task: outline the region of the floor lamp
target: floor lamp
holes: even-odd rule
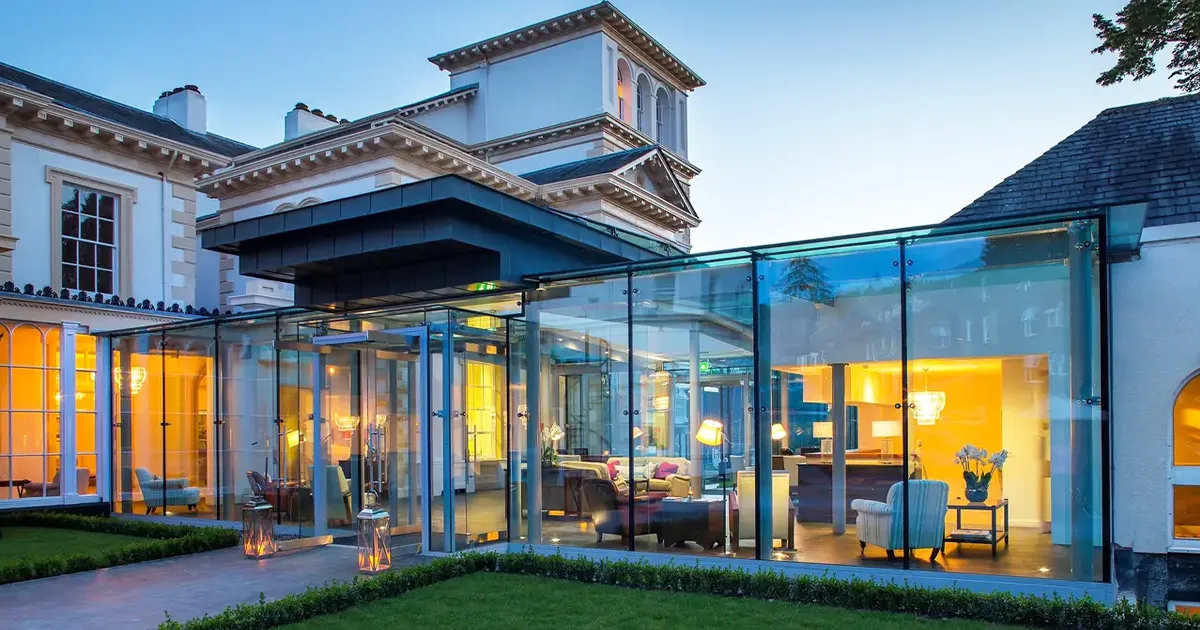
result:
[[[724,445],[728,443],[723,428],[722,422],[714,419],[704,419],[696,434],[696,440],[703,445],[718,448],[719,452],[718,463],[718,468],[720,475],[720,492],[723,500],[726,495],[726,485]],[[728,534],[729,530],[728,515],[728,509],[722,510],[724,525],[724,536],[723,545],[724,551],[728,554]]]

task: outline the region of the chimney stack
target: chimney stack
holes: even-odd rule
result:
[[[285,116],[284,142],[301,136],[338,125],[337,118],[332,115],[327,115],[319,109],[311,110],[303,103],[297,103],[292,111],[288,112]]]
[[[155,102],[153,108],[154,114],[171,119],[187,129],[201,134],[206,133],[206,101],[196,85],[185,85],[163,93],[159,97]]]

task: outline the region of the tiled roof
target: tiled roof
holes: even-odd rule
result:
[[[656,149],[656,145],[652,145],[608,154],[555,166],[527,173],[521,174],[520,177],[539,185],[591,176],[611,172]]]
[[[187,129],[170,119],[69,86],[0,62],[0,80],[52,98],[57,104],[164,138],[230,157],[253,151],[255,147],[212,133],[197,133]]]
[[[984,219],[1133,203],[1148,202],[1146,226],[1164,225],[1200,221],[1200,95],[1188,95],[1104,110],[1097,117],[951,217],[948,221]]]

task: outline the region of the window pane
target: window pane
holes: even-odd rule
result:
[[[79,267],[79,278],[78,289],[85,291],[95,291],[95,270],[90,268]]]
[[[88,191],[84,191],[82,195],[81,213],[95,217],[98,213],[98,204],[97,193]]]
[[[96,291],[104,293],[114,293],[113,285],[112,272],[105,270],[97,271],[96,287]]]
[[[101,245],[96,247],[96,259],[95,266],[106,269],[113,269],[113,248],[108,246]]]
[[[115,198],[109,195],[101,195],[99,203],[99,216],[106,219],[115,219]]]
[[[78,237],[78,215],[73,212],[68,212],[64,211],[62,214],[62,224],[61,228],[62,232],[62,236],[71,237]]]
[[[12,365],[33,366],[39,367],[43,365],[44,348],[42,331],[34,325],[24,324],[16,327],[12,333]]]
[[[64,265],[62,271],[62,287],[69,289],[78,289],[78,277],[77,268],[72,265]]]
[[[97,223],[97,219],[90,217],[85,217],[82,224],[81,235],[82,238],[90,240],[96,240],[98,235]]]
[[[1183,466],[1200,465],[1200,376],[1190,381],[1183,389],[1177,397],[1174,408],[1174,464]]]
[[[95,455],[79,455],[77,458],[77,469],[86,469],[88,472],[87,488],[81,487],[77,487],[78,494],[97,494],[96,484],[97,459]]]
[[[96,265],[96,244],[80,242],[78,247],[79,253],[79,265],[85,265],[92,266]]]
[[[76,437],[76,446],[77,452],[82,454],[93,453],[96,451],[95,440],[95,413],[77,413],[75,433]]]
[[[114,244],[114,225],[112,221],[100,220],[99,225],[99,235],[98,240],[103,243]]]
[[[73,263],[77,261],[76,254],[77,250],[76,241],[68,238],[62,238],[62,252],[61,261],[64,263]]]
[[[12,380],[12,408],[22,410],[43,410],[43,395],[42,375],[43,370],[35,368],[13,368],[11,372]]]
[[[19,480],[27,480],[36,483],[48,480],[45,469],[45,458],[39,454],[35,456],[19,456],[11,458],[12,464],[12,478]]]
[[[1174,538],[1186,538],[1193,539],[1200,538],[1200,486],[1175,486],[1174,491]]]
[[[43,454],[44,437],[43,413],[17,412],[11,415],[12,427],[13,454]],[[26,477],[33,480],[35,477]]]
[[[63,210],[77,211],[77,207],[79,194],[79,190],[75,187],[70,185],[63,185],[62,203],[61,208]]]

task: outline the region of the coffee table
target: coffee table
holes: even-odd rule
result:
[[[997,546],[1003,540],[1006,550],[1008,546],[1009,522],[1009,502],[1007,498],[978,502],[970,502],[960,498],[955,498],[950,500],[948,508],[956,512],[956,528],[945,537],[945,542],[952,542],[960,544],[986,544],[991,546],[993,558],[997,555]],[[963,529],[962,524],[962,511],[980,511],[989,512],[991,518],[990,529]],[[997,519],[999,510],[1003,510],[1003,530],[998,529]]]
[[[705,549],[711,549],[724,544],[724,501],[719,497],[684,498],[674,497],[664,497],[657,512],[653,533],[657,534],[660,543],[667,545],[678,545],[690,540],[695,542]]]

